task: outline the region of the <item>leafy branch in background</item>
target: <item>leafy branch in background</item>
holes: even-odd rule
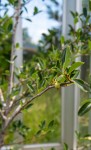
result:
[[[62,7],[60,3],[56,0],[50,0],[50,3],[48,4],[44,3],[46,4],[46,9],[49,19],[53,20],[57,25],[56,27],[53,25],[52,29],[48,29],[48,33],[47,34],[45,33],[42,34],[42,38],[43,39],[39,40],[39,51],[46,51],[51,50],[51,49],[53,45],[58,48],[60,49],[60,39],[62,24],[62,13],[60,8]],[[52,8],[51,6],[52,4]]]

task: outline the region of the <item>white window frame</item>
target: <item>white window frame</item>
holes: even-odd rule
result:
[[[73,85],[69,87],[67,87],[62,89],[62,144],[65,143],[68,145],[69,149],[71,149],[76,150],[77,148],[77,139],[75,131],[78,131],[78,110],[80,98],[80,90],[76,87],[78,86]],[[64,0],[63,15],[63,36],[64,34],[65,38],[69,38],[68,34],[69,30],[69,24],[73,26],[73,27],[77,29],[77,28],[81,27],[81,23],[79,22],[75,27],[74,24],[73,19],[71,15],[70,11],[81,13],[82,11],[82,0]],[[79,57],[77,61],[80,59]]]

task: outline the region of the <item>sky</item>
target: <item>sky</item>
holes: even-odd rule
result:
[[[22,27],[24,28],[28,28],[29,34],[32,40],[32,42],[36,43],[37,44],[41,37],[42,33],[47,33],[49,28],[55,27],[58,26],[58,23],[51,19],[49,19],[48,14],[46,12],[46,5],[44,4],[48,4],[54,9],[55,9],[53,5],[52,4],[51,2],[50,4],[50,0],[31,0],[31,2],[26,5],[26,7],[28,11],[28,13],[25,11],[22,16],[24,18],[28,18],[32,20],[32,22],[27,21],[24,19],[22,19]],[[41,12],[34,16],[33,15],[34,7],[38,7],[39,10],[41,10]],[[12,9],[9,9],[9,14],[11,15],[13,11]],[[62,0],[58,0],[57,1],[61,3],[59,4],[62,4]],[[4,3],[8,0],[3,0],[3,4]],[[60,5],[58,9],[61,11],[61,8]]]
[[[38,0],[32,0],[27,6],[28,12],[28,16],[27,13],[23,16],[26,17],[27,17],[31,19],[32,21],[33,22],[29,22],[25,20],[23,20],[23,27],[27,27],[29,32],[30,37],[32,37],[32,41],[36,43],[38,42],[41,37],[42,33],[46,33],[48,32],[48,28],[50,28],[58,26],[58,23],[53,20],[48,18],[48,14],[46,12],[46,7],[45,2],[46,4],[49,3],[50,5],[49,1],[51,0],[44,0],[46,1]],[[41,12],[38,14],[32,17],[33,11],[33,10],[35,6],[39,8],[38,9],[42,11],[43,12]],[[61,0],[57,0],[60,1],[61,4]],[[50,6],[53,7],[53,5]],[[61,8],[60,9],[61,11]]]

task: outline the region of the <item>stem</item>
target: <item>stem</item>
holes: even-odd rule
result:
[[[5,127],[5,130],[11,122],[21,111],[22,110],[27,107],[27,104],[28,106],[31,102],[32,101],[37,98],[41,96],[43,94],[50,89],[55,88],[55,86],[53,85],[51,85],[46,88],[41,92],[32,97],[31,99],[26,102],[25,103],[25,104],[21,106],[20,104],[13,113],[11,117],[9,119]],[[72,84],[75,82],[70,81],[65,83],[60,84],[60,87],[69,86],[67,85]]]
[[[25,108],[27,108],[25,107],[31,103],[31,101],[32,101],[38,97],[39,97],[43,94],[50,89],[55,88],[55,86],[53,85],[51,85],[46,88],[41,92],[32,97],[31,99],[26,102],[25,103],[23,106],[19,105],[18,106],[16,109],[17,110],[14,110],[13,114],[8,118],[4,120],[3,121],[2,129],[0,135],[0,149],[4,144],[4,137],[5,131],[8,127],[12,121],[21,111],[22,110]],[[67,86],[74,83],[72,81],[68,81],[70,82],[67,82],[60,84],[60,88],[61,87]],[[21,100],[20,98],[19,102]]]
[[[12,101],[11,101],[9,106],[6,110],[5,114],[8,115],[9,113],[19,102],[20,101],[26,97],[27,95],[27,91],[25,91],[19,98]]]

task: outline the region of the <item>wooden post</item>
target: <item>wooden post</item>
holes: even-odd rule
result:
[[[66,143],[68,145],[69,149],[76,150],[77,148],[77,141],[75,131],[77,131],[78,127],[78,118],[77,114],[79,101],[79,91],[77,87],[72,85],[73,86],[67,87],[62,89],[62,144]],[[80,23],[75,27],[73,21],[73,19],[71,15],[70,11],[76,12],[77,10],[79,13],[82,6],[81,0],[64,0],[63,15],[63,34],[66,38],[70,37],[68,36],[69,28],[69,24],[71,25],[76,28],[80,27]]]

